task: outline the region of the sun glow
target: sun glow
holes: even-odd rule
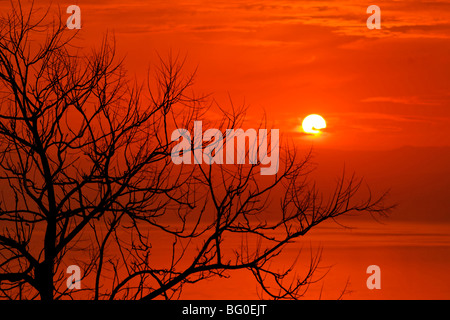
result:
[[[326,128],[326,123],[325,119],[321,116],[316,114],[311,114],[304,118],[302,125],[303,131],[308,134],[312,134],[317,135],[321,133],[321,131],[319,130]]]

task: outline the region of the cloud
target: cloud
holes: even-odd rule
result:
[[[399,97],[383,96],[380,96],[376,97],[372,97],[366,98],[361,100],[361,102],[368,103],[375,103],[377,102],[401,104],[412,105],[438,105],[442,104],[438,101],[433,100],[429,99],[421,98],[415,96],[409,97]]]
[[[282,0],[275,3],[271,0],[239,1],[221,1],[189,0],[169,1],[155,0],[151,1],[137,0],[128,1],[122,0],[100,0],[95,3],[85,0],[80,0],[76,2],[82,9],[82,13],[94,17],[101,23],[105,21],[119,32],[203,32],[217,33],[230,32],[251,32],[275,25],[291,26],[296,25],[306,25],[329,28],[331,32],[344,36],[360,36],[365,38],[380,37],[406,37],[446,38],[450,37],[450,1],[429,1],[421,0],[412,2],[408,1],[380,1],[382,30],[367,30],[366,25],[367,15],[366,10],[368,5],[355,0],[334,1],[326,0],[303,1],[291,0]],[[260,41],[264,39],[255,39]]]

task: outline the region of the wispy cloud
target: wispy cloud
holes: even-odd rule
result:
[[[424,98],[415,96],[405,97],[384,96],[381,96],[377,97],[372,97],[366,98],[361,100],[361,102],[370,103],[374,103],[378,102],[389,103],[401,104],[410,105],[440,105],[441,103],[440,101],[434,100],[428,98]]]
[[[95,2],[79,1],[79,5],[83,7],[85,13],[96,17],[101,22],[111,24],[118,33],[139,32],[158,33],[183,32],[195,33],[254,32],[276,26],[287,26],[286,32],[291,32],[288,26],[298,26],[305,25],[329,28],[332,33],[347,36],[358,36],[367,38],[376,37],[412,37],[445,38],[450,37],[450,1],[379,1],[382,18],[382,29],[369,31],[366,27],[366,20],[368,16],[366,10],[368,5],[355,0],[347,1],[307,1],[287,0],[274,2],[269,0],[251,1],[211,1],[201,0],[163,1],[155,0],[149,1],[137,0],[131,1],[116,0]],[[255,34],[254,39],[260,41],[259,37],[265,34]]]

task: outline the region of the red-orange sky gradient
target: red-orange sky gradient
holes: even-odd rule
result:
[[[302,247],[308,264],[309,248],[323,247],[322,266],[329,272],[322,282],[312,286],[305,297],[311,299],[337,299],[349,281],[343,299],[450,299],[450,8],[450,1],[330,1],[274,0],[217,1],[183,0],[171,1],[121,0],[83,1],[53,1],[64,13],[66,7],[73,4],[80,6],[82,22],[78,43],[87,48],[98,45],[107,31],[114,34],[119,55],[125,57],[124,66],[139,79],[143,79],[151,67],[171,52],[186,58],[185,72],[197,70],[193,89],[200,94],[209,94],[226,109],[230,96],[236,105],[245,104],[249,106],[248,119],[257,121],[264,110],[269,122],[305,150],[314,146],[315,179],[325,188],[341,174],[343,166],[363,177],[376,193],[391,188],[390,200],[399,205],[382,224],[370,219],[351,219],[345,223],[355,229],[346,229],[330,222],[316,229],[285,251],[278,264],[289,263]],[[249,274],[236,273],[228,279],[210,280],[186,287],[181,299],[256,299],[256,286]],[[327,120],[327,127],[320,136],[313,138],[299,131],[302,119],[310,113],[321,114]],[[381,267],[381,290],[369,290],[366,286],[366,268],[373,264]],[[370,30],[366,27],[367,7],[376,3],[381,9],[381,30]],[[45,7],[47,2],[36,1],[35,5]],[[8,2],[1,2],[2,9],[8,7]]]
[[[246,102],[258,114],[263,107],[271,120],[286,131],[295,129],[306,114],[315,113],[323,115],[330,124],[327,137],[315,144],[328,148],[383,150],[404,146],[446,146],[450,144],[448,102],[450,98],[448,77],[450,45],[449,34],[450,4],[443,1],[380,1],[382,30],[369,30],[366,26],[366,2],[358,1],[125,1],[77,1],[82,9],[82,31],[80,35],[89,45],[99,40],[106,30],[113,31],[121,54],[127,55],[127,68],[136,73],[146,72],[150,63],[155,62],[155,52],[165,57],[170,50],[187,58],[187,71],[198,67],[195,87],[198,92],[213,93],[220,102],[228,103],[228,92],[236,103]]]

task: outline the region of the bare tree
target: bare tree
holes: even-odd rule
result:
[[[335,191],[326,201],[308,180],[309,154],[302,158],[287,144],[282,145],[280,169],[272,178],[258,175],[263,163],[228,165],[175,165],[171,159],[172,141],[169,133],[175,128],[192,128],[193,120],[204,119],[205,123],[221,130],[237,128],[244,124],[245,110],[232,107],[230,112],[222,108],[217,121],[207,122],[209,105],[189,91],[194,77],[182,74],[183,61],[175,58],[162,63],[145,87],[128,80],[122,62],[115,57],[114,43],[106,38],[99,50],[87,54],[73,46],[73,32],[68,33],[61,19],[48,19],[48,13],[38,17],[33,8],[25,11],[19,3],[0,21],[0,177],[1,183],[0,224],[0,296],[9,299],[133,299],[178,298],[184,285],[215,277],[228,276],[233,270],[246,269],[252,273],[266,295],[271,298],[298,299],[311,280],[319,259],[313,259],[307,276],[284,282],[292,267],[282,272],[271,270],[270,263],[287,245],[320,223],[354,211],[384,214],[387,209],[382,203],[384,196],[359,202],[355,200],[362,181],[343,175]],[[68,290],[66,268],[72,264],[78,264],[83,271],[82,290]],[[155,258],[155,246],[165,242],[171,244],[160,259]]]

